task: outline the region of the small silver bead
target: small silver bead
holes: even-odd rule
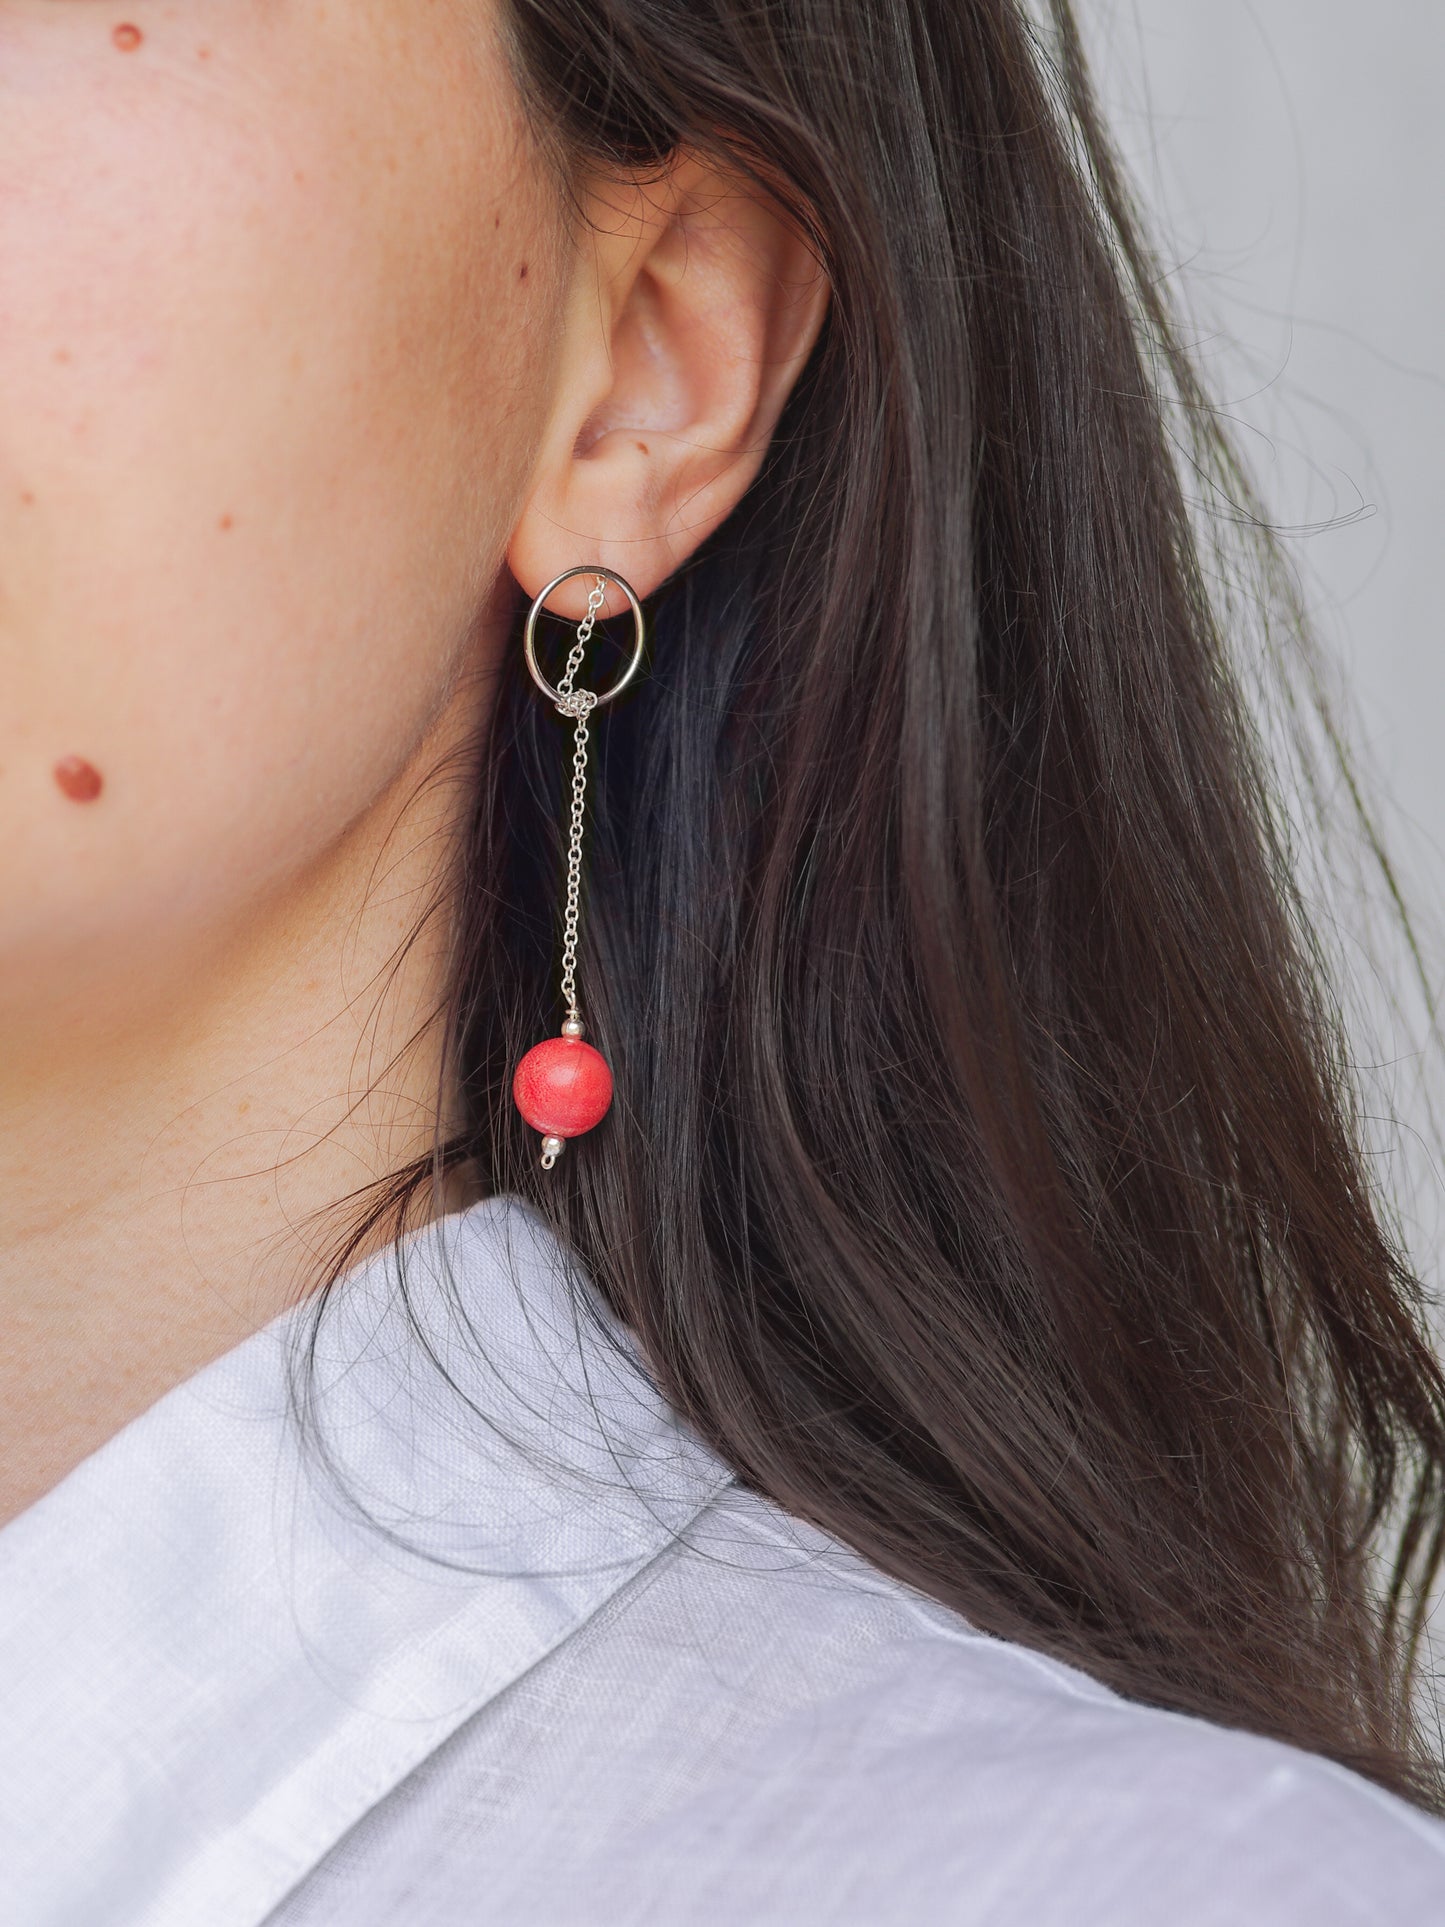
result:
[[[583,1020],[579,1017],[569,1017],[563,1024],[561,1033],[564,1037],[573,1038],[579,1038],[584,1035],[585,1027]]]
[[[556,1136],[546,1136],[542,1142],[542,1164],[544,1169],[551,1169],[565,1148],[565,1140]]]

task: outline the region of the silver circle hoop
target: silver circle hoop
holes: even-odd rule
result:
[[[627,667],[610,689],[597,693],[594,707],[599,707],[615,698],[632,680],[641,664],[645,648],[645,618],[639,598],[630,584],[615,572],[597,565],[580,565],[565,571],[548,584],[533,602],[527,619],[524,646],[527,667],[538,688],[555,704],[561,704],[565,699],[546,679],[538,665],[535,646],[537,624],[549,597],[565,582],[577,576],[601,577],[616,583],[624,590],[632,611],[635,628],[635,646]]]

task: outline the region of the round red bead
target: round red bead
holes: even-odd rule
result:
[[[527,1123],[544,1134],[569,1139],[591,1130],[606,1114],[613,1095],[613,1082],[609,1066],[597,1050],[579,1038],[559,1037],[546,1040],[531,1049],[518,1064],[513,1081],[514,1102]]]

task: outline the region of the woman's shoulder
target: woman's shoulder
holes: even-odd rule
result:
[[[765,1811],[791,1811],[819,1871],[844,1869],[882,1905],[889,1895],[914,1897],[897,1919],[1113,1925],[1121,1921],[1347,1923],[1445,1919],[1445,1825],[1333,1763],[1274,1740],[1127,1700],[1081,1671],[1022,1645],[986,1635],[761,1501],[736,1492],[712,1510],[712,1558],[733,1538],[730,1568],[690,1576],[736,1625],[744,1594],[752,1597],[753,1654],[744,1635],[712,1650],[734,1652],[740,1704],[761,1690],[774,1712],[758,1726],[754,1750],[708,1796],[728,1845],[716,1847],[719,1865],[759,1865],[757,1835],[770,1837]],[[765,1880],[748,1919],[767,1918]],[[770,1878],[785,1878],[787,1853]]]
[[[1334,1765],[1270,1740],[1129,1702],[1069,1665],[984,1634],[739,1487],[730,1488],[647,1569],[470,1725],[365,1823],[347,1849],[342,1886],[324,1869],[285,1927],[345,1917],[367,1927],[404,1900],[437,1927],[477,1921],[475,1895],[489,1894],[495,1917],[593,1927],[685,1920],[693,1927],[813,1927],[813,1923],[969,1927],[1215,1927],[1215,1923],[1329,1927],[1445,1919],[1445,1827]]]

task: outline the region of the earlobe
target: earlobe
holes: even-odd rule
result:
[[[786,399],[816,340],[829,301],[826,277],[810,249],[777,205],[752,186],[690,156],[678,160],[663,179],[640,187],[619,218],[616,186],[580,249],[568,301],[553,409],[508,556],[513,575],[531,596],[567,566],[591,561],[616,570],[647,596],[732,512],[760,468]],[[577,615],[563,591],[553,606],[563,616]]]

